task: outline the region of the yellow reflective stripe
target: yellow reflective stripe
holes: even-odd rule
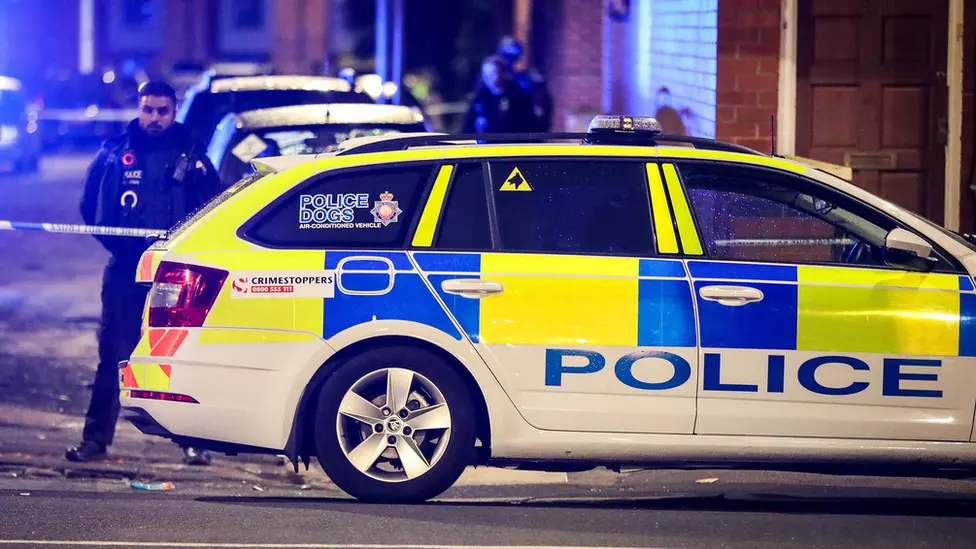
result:
[[[481,275],[505,274],[520,275],[545,275],[549,278],[560,276],[639,277],[639,260],[634,258],[533,254],[482,253]]]
[[[432,243],[453,171],[453,165],[446,165],[441,167],[423,212],[412,242],[413,247],[430,247]]]
[[[658,251],[662,253],[678,253],[677,239],[660,172],[656,164],[648,163],[646,167],[648,178]]]
[[[258,330],[236,329],[203,329],[196,343],[203,345],[212,344],[240,344],[281,343],[303,343],[312,342],[317,339],[314,335],[306,333],[281,331]]]
[[[690,255],[702,255],[703,251],[686,197],[673,164],[668,163],[663,165],[665,179],[684,253]]]
[[[958,291],[958,277],[954,275],[935,273],[925,273],[907,272],[898,270],[815,266],[807,266],[803,265],[798,267],[798,281],[802,284],[828,284],[862,286],[873,288],[902,288],[924,290],[946,290],[954,292]]]
[[[162,368],[159,364],[147,364],[145,367],[145,383],[140,385],[141,389],[156,390],[165,391],[170,389],[170,377]]]

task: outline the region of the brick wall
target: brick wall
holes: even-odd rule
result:
[[[548,78],[553,97],[553,131],[579,130],[578,122],[588,123],[591,114],[602,112],[603,91],[602,85],[603,25],[605,21],[604,0],[549,0],[541,21],[533,24],[534,28],[545,27],[551,43],[542,64]]]
[[[648,97],[653,110],[667,133],[714,137],[716,132],[717,24],[719,0],[654,0],[650,6],[650,12],[638,12],[643,18],[630,23],[636,26],[640,43],[634,45],[638,58],[637,71],[649,70],[649,86],[639,90]],[[641,32],[648,27],[650,32]]]
[[[777,112],[778,76],[780,41],[780,0],[721,0],[718,18],[717,139],[739,143],[765,152],[770,149],[772,133],[769,119]]]

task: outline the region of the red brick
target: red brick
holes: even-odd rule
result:
[[[780,17],[778,11],[743,11],[738,13],[737,20],[737,24],[739,28],[747,28],[752,27],[756,28],[773,27],[778,27],[780,23]]]
[[[778,107],[778,91],[769,91],[765,92],[760,92],[758,95],[758,106],[762,107],[773,108]]]
[[[774,74],[762,74],[756,75],[742,74],[736,76],[736,89],[739,91],[752,91],[756,92],[778,90],[778,76]]]
[[[758,66],[759,74],[778,74],[779,68],[779,58],[763,58],[757,60]]]
[[[736,73],[726,72],[719,70],[717,74],[717,89],[720,93],[723,91],[734,91],[736,88],[736,77],[737,79]]]
[[[718,43],[743,44],[758,44],[760,37],[760,30],[752,28],[739,28],[730,27],[721,30],[718,35]]]
[[[771,42],[756,44],[745,44],[737,46],[737,56],[740,58],[769,58],[778,59],[779,53],[779,44]]]
[[[726,139],[753,138],[760,137],[758,133],[758,129],[756,124],[737,123],[723,123],[721,124],[717,124],[716,130],[722,134]]]
[[[767,108],[745,107],[736,107],[736,121],[740,123],[768,124],[771,116],[775,114],[775,109]]]
[[[731,139],[732,142],[748,147],[752,148],[760,152],[769,152],[771,148],[771,139],[759,139],[739,138]]]
[[[717,20],[717,25],[720,30],[724,28],[737,28],[740,26],[738,17],[736,12],[719,9]]]
[[[717,111],[717,123],[730,122],[735,122],[735,106],[727,106],[720,103],[722,102],[718,102]]]
[[[767,28],[759,29],[759,43],[764,44],[774,44],[778,47],[780,43],[780,30],[777,26],[776,28]]]
[[[719,73],[726,72],[730,72],[736,74],[758,74],[759,64],[756,59],[746,59],[722,58],[717,61],[717,69]]]
[[[716,95],[716,104],[719,105],[737,107],[758,107],[758,97],[757,93],[753,92],[727,91],[718,91]]]

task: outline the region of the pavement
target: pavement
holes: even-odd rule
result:
[[[64,450],[79,441],[94,373],[101,270],[107,255],[92,237],[29,232],[0,232],[0,547],[254,547],[437,547],[571,546],[684,548],[689,547],[976,547],[976,480],[847,476],[732,470],[649,470],[619,474],[603,469],[580,473],[553,473],[469,467],[458,484],[430,504],[410,506],[365,505],[353,501],[337,489],[316,464],[297,473],[278,456],[216,456],[211,467],[184,466],[180,449],[166,440],[144,436],[126,422],[120,422],[109,460],[85,465],[65,461]],[[0,220],[80,223],[77,206],[88,155],[46,157],[37,176],[0,176]],[[132,481],[171,482],[170,491],[134,490]]]

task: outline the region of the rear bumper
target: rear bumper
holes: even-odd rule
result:
[[[127,406],[122,409],[121,417],[129,422],[144,434],[169,439],[183,447],[190,447],[209,450],[234,455],[241,453],[272,454],[281,453],[281,449],[267,448],[192,437],[187,437],[175,435],[162,426],[152,415],[143,408],[136,406]]]

